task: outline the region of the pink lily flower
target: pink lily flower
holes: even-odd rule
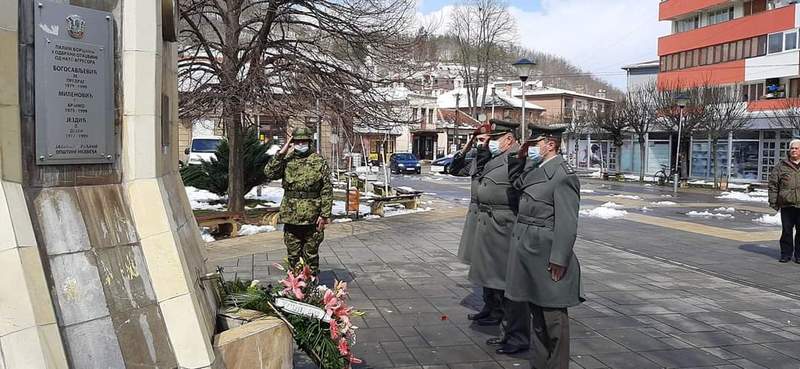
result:
[[[316,279],[313,274],[309,266],[305,265],[303,268],[301,276],[304,280],[314,282]]]
[[[303,281],[302,276],[295,277],[293,273],[289,270],[287,279],[282,280],[278,281],[285,286],[283,293],[286,294],[293,293],[297,300],[301,300],[305,297],[302,291],[302,288],[306,287],[306,283]]]
[[[330,327],[331,339],[335,340],[339,339],[339,332],[338,325],[335,320],[332,320],[330,323]]]
[[[334,315],[341,305],[341,303],[334,293],[330,290],[326,290],[323,297],[324,308],[328,314]]]
[[[341,338],[339,342],[338,347],[340,354],[344,356],[348,356],[350,354],[349,347],[349,346],[346,339],[345,338]]]

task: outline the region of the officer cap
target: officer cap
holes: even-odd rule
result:
[[[480,125],[473,131],[473,135],[478,136],[476,135],[486,134],[490,134],[492,129],[491,128],[491,124],[487,123],[485,123]]]
[[[295,141],[309,141],[313,140],[313,136],[309,129],[306,127],[298,127],[293,130],[292,135],[292,140]]]
[[[561,139],[567,127],[562,125],[546,125],[548,126],[533,125],[532,129],[531,127],[532,134],[529,139],[530,141],[534,141],[547,138],[554,139]]]
[[[491,136],[499,136],[507,133],[511,133],[516,137],[516,131],[520,124],[516,122],[506,121],[501,120],[497,119],[490,119],[491,129]]]

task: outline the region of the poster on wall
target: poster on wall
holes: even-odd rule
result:
[[[114,132],[114,114],[113,19],[111,13],[80,7],[39,0],[34,6],[35,51],[35,121],[36,165],[93,164],[113,163],[116,155]]]

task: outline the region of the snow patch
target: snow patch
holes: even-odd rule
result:
[[[258,187],[255,187],[249,192],[245,195],[245,199],[254,200],[258,200],[270,202],[280,205],[284,194],[283,188],[277,187],[261,186],[261,196],[258,195]]]
[[[581,188],[580,193],[595,193],[595,191],[593,190],[586,189],[582,189]]]
[[[780,212],[779,212],[773,215],[765,214],[753,220],[754,222],[766,225],[778,226],[782,226]]]
[[[210,204],[210,202],[223,200],[224,198],[217,195],[206,190],[198,189],[191,186],[186,186],[185,190],[190,202],[191,208],[194,210],[223,210],[226,206],[223,204]]]
[[[670,201],[660,201],[652,203],[651,203],[652,205],[659,206],[670,206],[677,205],[677,203]]]
[[[710,218],[727,219],[732,219],[735,217],[734,216],[730,214],[716,213],[711,213],[707,211],[699,212],[695,211],[691,211],[686,214],[686,215],[690,217]]]
[[[364,219],[368,220],[379,219],[382,217],[378,215],[369,214],[365,216],[364,215]]]
[[[273,226],[262,226],[247,224],[243,224],[238,233],[238,236],[248,236],[257,234],[262,233],[272,232],[277,229]]]
[[[611,195],[611,197],[621,198],[635,200],[641,200],[641,197],[639,196],[634,195],[630,195],[614,194],[616,195]]]
[[[640,210],[643,212],[647,212],[652,210],[646,207],[642,207]]]
[[[216,241],[214,237],[210,234],[209,229],[206,227],[202,227],[200,230],[200,234],[202,239],[206,242],[212,242]]]
[[[345,203],[344,201],[336,200],[333,204],[332,210],[332,214],[338,216],[347,215]],[[370,207],[363,204],[359,204],[359,214],[368,214],[372,211]]]
[[[712,210],[715,212],[722,213],[735,213],[736,209],[732,207],[720,207]]]
[[[626,210],[618,210],[621,206],[609,202],[598,207],[591,209],[587,209],[579,211],[579,215],[587,217],[597,218],[604,219],[608,219],[621,218],[628,214]]]
[[[343,223],[352,222],[352,219],[348,218],[338,218],[331,221],[334,223]]]
[[[742,192],[724,192],[715,198],[719,199],[739,201],[750,202],[758,202],[767,203],[768,201],[767,197],[761,192],[746,193]]]

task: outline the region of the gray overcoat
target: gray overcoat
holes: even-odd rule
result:
[[[506,288],[506,269],[508,258],[511,231],[515,220],[515,214],[511,207],[510,195],[512,195],[512,186],[509,178],[507,154],[500,154],[488,161],[479,175],[479,184],[477,194],[479,207],[476,227],[474,233],[474,241],[471,266],[468,275],[469,280],[478,286],[502,290]],[[515,145],[506,152],[515,152],[519,150],[519,146]]]
[[[468,165],[463,165],[464,161],[464,156],[459,152],[454,157],[451,167],[451,174],[457,176],[471,176],[471,181],[470,202],[459,244],[458,253],[458,258],[464,263],[468,265],[471,263],[471,254],[474,242],[474,236],[478,214],[477,190],[479,185],[477,159],[472,160]]]
[[[577,305],[585,300],[581,282],[581,274],[579,262],[573,251],[573,247],[576,240],[580,197],[580,183],[573,169],[559,155],[544,163],[535,169],[527,168],[514,181],[514,187],[519,196],[519,206],[517,219],[513,229],[508,261],[507,276],[508,280],[505,296],[514,301],[526,301],[542,307],[553,308],[563,308]],[[562,279],[557,282],[552,280],[548,267],[550,263],[567,267]]]

